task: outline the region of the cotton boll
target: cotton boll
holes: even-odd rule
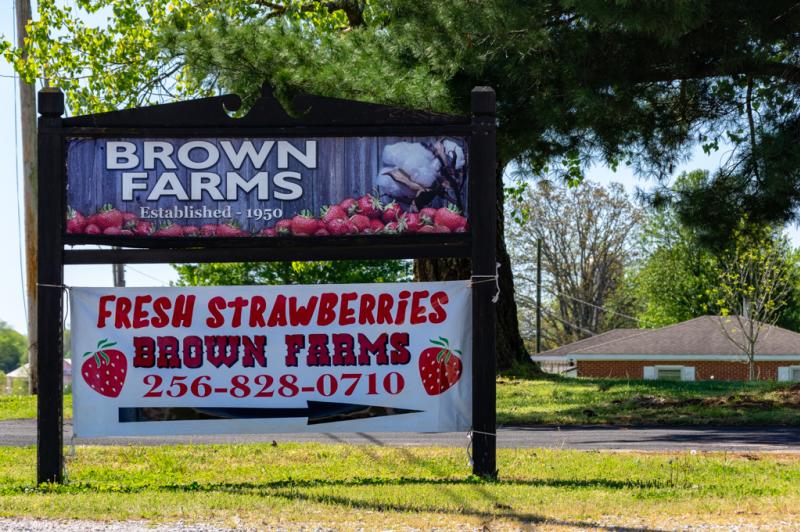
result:
[[[393,179],[388,173],[397,167],[383,167],[380,171],[375,181],[378,187],[381,196],[403,201],[408,202],[415,197],[415,193],[405,186]]]
[[[448,155],[448,157],[453,153],[455,153],[456,160],[456,164],[455,168],[460,171],[465,165],[465,160],[464,151],[462,147],[457,143],[451,140],[444,140],[442,144],[443,144],[445,151]]]
[[[401,168],[410,176],[412,180],[427,188],[434,184],[441,168],[441,163],[432,152],[419,143],[409,142],[398,142],[384,147],[382,155],[383,164],[390,167]]]

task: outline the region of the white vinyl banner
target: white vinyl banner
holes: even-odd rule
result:
[[[465,431],[471,427],[472,370],[471,335],[471,289],[467,280],[454,282],[326,285],[132,288],[73,288],[70,292],[73,383],[74,434],[80,437],[188,434],[294,432]]]

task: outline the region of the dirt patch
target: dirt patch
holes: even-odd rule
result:
[[[800,385],[796,385],[774,393],[774,398],[767,398],[745,393],[718,397],[696,398],[677,398],[647,395],[640,395],[625,399],[613,399],[612,404],[638,408],[671,408],[696,407],[700,406],[707,407],[727,407],[739,409],[761,410],[785,407],[800,409]]]

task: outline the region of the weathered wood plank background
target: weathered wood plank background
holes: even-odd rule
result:
[[[245,218],[247,208],[280,208],[283,212],[282,218],[289,218],[306,209],[318,217],[322,207],[339,202],[348,197],[357,198],[364,194],[377,192],[375,181],[382,166],[381,158],[384,147],[399,141],[420,142],[435,142],[435,137],[338,137],[333,138],[283,139],[267,139],[289,141],[303,152],[307,140],[317,140],[317,169],[310,170],[289,156],[289,171],[297,171],[304,177],[300,182],[303,189],[303,195],[296,200],[284,201],[274,199],[271,178],[275,173],[285,170],[277,168],[276,146],[262,167],[256,169],[249,160],[238,170],[231,165],[220,146],[220,140],[230,140],[238,151],[243,140],[252,140],[258,148],[265,139],[157,139],[153,138],[99,139],[73,138],[68,141],[67,158],[68,206],[87,216],[99,211],[104,205],[109,204],[124,212],[131,212],[138,215],[141,207],[166,208],[177,206],[220,208],[230,205],[234,219],[243,229],[253,232],[274,225],[275,220],[267,222]],[[221,175],[223,195],[226,171],[235,171],[248,181],[256,172],[265,171],[270,175],[270,201],[258,201],[255,189],[250,193],[240,192],[238,201],[215,201],[205,195],[203,201],[181,201],[171,196],[161,198],[157,201],[147,201],[147,196],[160,175],[165,172],[175,172],[188,194],[190,170],[180,166],[174,170],[167,170],[160,161],[156,161],[156,169],[148,171],[148,190],[136,191],[134,201],[122,201],[121,175],[123,170],[105,170],[106,141],[122,140],[136,144],[140,162],[140,167],[123,171],[129,172],[144,172],[142,160],[143,142],[149,140],[167,140],[175,146],[174,155],[180,145],[189,140],[203,140],[215,144],[220,152],[220,159],[213,167],[194,171],[211,172]],[[197,225],[230,221],[208,218],[194,218],[189,221],[177,219],[173,221]],[[462,138],[449,138],[464,148],[467,154],[466,140]],[[193,160],[205,155],[201,150],[193,150],[190,155]],[[442,200],[436,199],[430,206],[437,207],[442,206]],[[465,185],[462,199],[464,205],[468,205]],[[169,220],[150,220],[165,223]]]

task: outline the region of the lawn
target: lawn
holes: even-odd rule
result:
[[[67,461],[68,485],[34,487],[35,453],[34,448],[0,448],[0,516],[34,516],[42,518],[207,522],[233,527],[252,526],[364,528],[452,528],[488,525],[493,529],[545,523],[589,528],[598,523],[673,528],[683,523],[789,523],[787,529],[800,525],[800,460],[797,456],[709,454],[635,454],[523,449],[498,451],[499,482],[483,481],[470,476],[464,449],[418,448],[308,444],[255,445],[148,446],[144,447],[78,447]]]
[[[498,423],[504,425],[529,425],[536,424],[569,425],[577,424],[652,425],[800,425],[800,387],[774,382],[760,382],[752,383],[711,381],[699,382],[637,381],[602,379],[573,379],[513,374],[499,377],[497,389],[497,411]],[[36,402],[33,396],[0,396],[0,419],[31,418],[36,416]],[[65,417],[72,418],[71,395],[65,395]]]
[[[800,386],[774,382],[726,382],[720,381],[682,382],[603,379],[572,379],[551,376],[535,378],[509,375],[498,378],[497,395],[497,409],[498,423],[512,425],[545,424],[571,425],[576,424],[653,425],[800,425]]]

